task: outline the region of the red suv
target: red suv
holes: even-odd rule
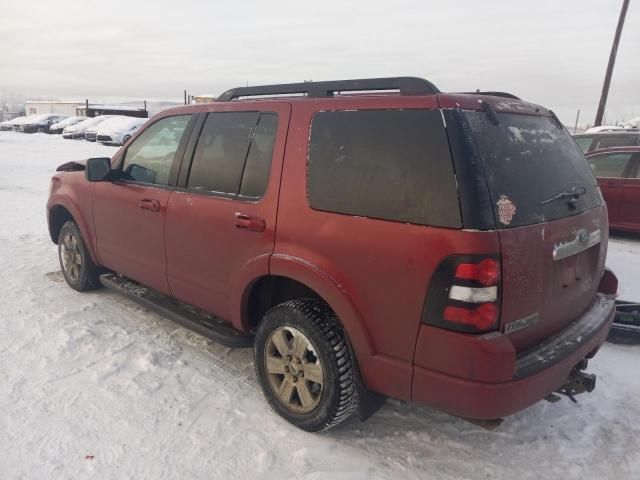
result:
[[[587,159],[596,177],[604,198],[606,202],[609,216],[609,222],[611,229],[631,232],[640,233],[640,146],[610,148],[593,151],[587,154]]]
[[[258,381],[274,411],[304,430],[316,431],[332,427],[356,412],[366,419],[386,396],[419,402],[467,419],[498,419],[561,392],[570,396],[593,389],[596,379],[583,370],[605,339],[613,317],[617,279],[605,267],[608,233],[607,212],[593,175],[581,151],[551,111],[503,93],[444,94],[427,80],[405,77],[246,87],[229,90],[212,103],[174,108],[156,116],[112,157],[62,164],[52,181],[47,217],[52,240],[58,244],[62,270],[69,285],[80,292],[102,285],[116,289],[194,330],[230,346],[253,346]]]

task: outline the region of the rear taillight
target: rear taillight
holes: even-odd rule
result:
[[[431,281],[422,317],[422,322],[440,327],[470,333],[481,333],[498,329],[499,324],[501,267],[497,255],[454,255],[448,257],[439,265]]]

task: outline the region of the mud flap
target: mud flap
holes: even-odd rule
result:
[[[361,421],[365,421],[380,409],[386,401],[386,396],[371,390],[367,388],[359,375],[356,384],[358,401],[357,414]]]

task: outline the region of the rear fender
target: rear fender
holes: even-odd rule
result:
[[[406,400],[410,400],[411,388],[412,365],[392,358],[377,354],[363,318],[355,306],[348,298],[347,294],[336,279],[318,266],[298,257],[276,253],[271,256],[270,265],[270,274],[290,278],[305,285],[317,293],[335,312],[348,337],[356,357],[361,375],[367,388],[392,397]]]

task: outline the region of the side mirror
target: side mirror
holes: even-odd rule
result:
[[[110,179],[111,167],[111,159],[107,157],[100,157],[96,158],[91,158],[87,160],[85,168],[85,176],[88,181],[93,182],[106,181]]]

